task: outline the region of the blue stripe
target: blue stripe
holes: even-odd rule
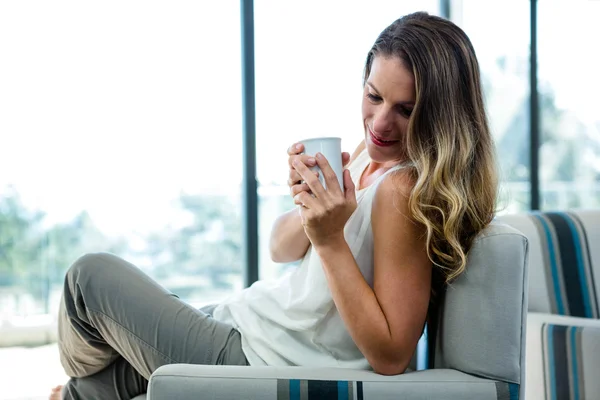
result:
[[[551,399],[556,400],[556,391],[557,393],[556,384],[555,371],[554,348],[553,337],[554,325],[547,325],[547,334],[548,346],[547,344],[549,358],[548,363],[550,371],[550,377],[549,377],[551,389]]]
[[[509,390],[509,399],[512,400],[519,400],[519,384],[511,383],[508,384]]]
[[[348,400],[349,396],[348,386],[348,382],[346,381],[337,381],[338,393],[338,397],[337,395],[338,400]]]
[[[289,382],[289,396],[290,400],[300,400],[300,380],[292,379]]]
[[[560,214],[564,217],[571,231],[576,251],[577,265],[579,272],[579,277],[583,299],[585,311],[585,316],[591,319],[592,315],[587,279],[585,271],[585,267],[583,259],[583,253],[581,247],[581,239],[578,231],[571,217],[567,213],[561,212]]]
[[[428,361],[429,357],[428,350],[427,326],[426,326],[422,335],[418,342],[417,346],[417,350],[416,370],[424,370],[428,369]]]
[[[576,333],[577,327],[570,327],[569,331],[570,339],[569,337],[571,348],[571,355],[573,375],[573,381],[571,382],[573,389],[574,399],[579,399],[578,376],[577,354],[578,354],[576,347]]]
[[[555,254],[555,248],[551,233],[546,221],[541,215],[534,215],[541,223],[545,233],[547,241],[548,254],[549,254],[551,270],[552,275],[555,294],[558,310],[558,315],[565,315],[564,307],[559,282],[558,271]]]

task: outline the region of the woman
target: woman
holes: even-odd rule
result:
[[[281,216],[274,225],[270,244],[272,259],[281,262],[303,259],[298,269],[274,282],[260,281],[213,307],[197,310],[177,299],[129,263],[110,254],[90,254],[78,259],[67,274],[60,313],[59,342],[61,361],[71,379],[62,390],[63,398],[127,398],[145,392],[150,375],[159,366],[170,363],[328,366],[369,369],[387,375],[404,373],[413,354],[437,290],[435,282],[448,283],[464,271],[468,252],[474,238],[494,217],[497,186],[493,142],[486,122],[478,65],[472,45],[462,30],[447,20],[417,12],[397,20],[381,33],[366,58],[362,106],[364,137],[352,156],[344,154],[344,188],[340,188],[326,158],[304,156],[302,144],[289,148],[289,189],[298,207]],[[325,190],[309,167],[319,165],[329,189]],[[52,395],[61,398],[59,386]]]

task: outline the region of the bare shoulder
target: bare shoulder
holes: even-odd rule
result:
[[[386,233],[404,236],[408,236],[415,239],[422,236],[424,232],[422,227],[411,218],[409,203],[410,196],[415,183],[413,178],[408,170],[399,170],[388,175],[378,186],[375,195],[372,211],[372,221],[374,228],[382,227]]]
[[[407,170],[399,170],[391,173],[383,179],[383,181],[378,185],[375,196],[375,206],[383,206],[383,208],[392,207],[402,212],[408,211],[408,204],[410,195],[415,183],[413,178]],[[384,210],[388,212],[392,210]]]

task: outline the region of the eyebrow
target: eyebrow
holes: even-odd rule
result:
[[[405,101],[403,102],[399,102],[395,104],[398,105],[405,105],[403,106],[409,105],[413,105],[414,107],[415,102],[413,101]],[[367,81],[366,84],[372,88],[375,92],[379,93],[379,91],[377,89],[371,82]]]

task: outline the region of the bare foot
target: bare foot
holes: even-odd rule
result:
[[[50,395],[49,400],[61,400],[61,390],[63,386],[61,385],[59,385],[52,389],[52,391]]]

